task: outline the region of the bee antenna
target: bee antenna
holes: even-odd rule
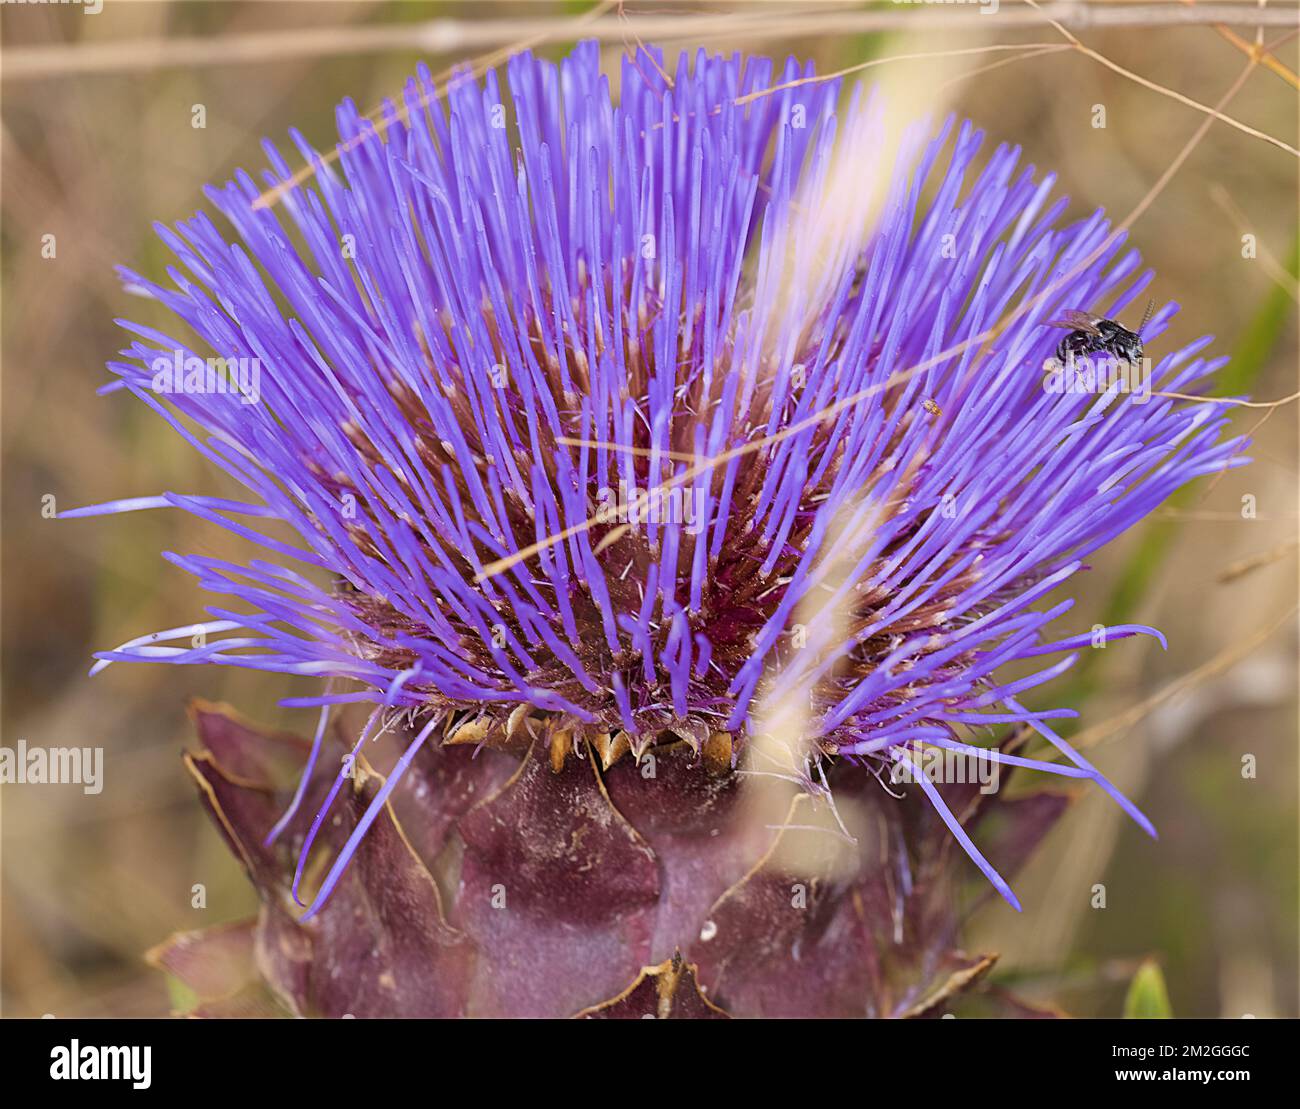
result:
[[[1141,321],[1137,330],[1140,335],[1153,315],[1155,304],[1154,299],[1149,299],[1147,306]]]

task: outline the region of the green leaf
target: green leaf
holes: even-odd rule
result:
[[[168,973],[165,979],[172,1010],[176,1013],[187,1014],[197,1006],[201,1000],[198,993],[176,976]]]
[[[1124,1019],[1169,1019],[1173,1016],[1163,975],[1158,965],[1152,960],[1148,959],[1140,966],[1131,983],[1125,1000],[1123,1013]]]

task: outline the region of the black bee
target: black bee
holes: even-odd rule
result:
[[[1154,308],[1154,301],[1150,301],[1137,330],[1132,332],[1116,321],[1074,309],[1065,310],[1061,319],[1049,321],[1048,326],[1070,329],[1070,333],[1059,344],[1056,354],[1057,360],[1062,363],[1071,362],[1078,358],[1104,353],[1122,361],[1135,365],[1141,362],[1144,353],[1141,333],[1150,319]]]

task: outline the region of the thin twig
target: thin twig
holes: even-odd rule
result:
[[[795,88],[811,84],[821,84],[837,80],[843,77],[883,65],[901,61],[923,60],[966,56],[993,52],[1012,51],[1036,54],[1051,51],[1072,49],[1068,44],[1031,42],[1010,44],[987,44],[983,46],[907,53],[874,58],[831,72],[793,79],[758,90],[737,98],[732,102],[733,106],[742,107],[762,98]]]
[[[1041,48],[1008,58],[1003,58],[990,64],[960,73],[936,86],[934,90],[936,95],[954,84],[968,81],[973,78],[1012,64],[1049,54],[1073,50],[1072,46],[1066,42],[1041,46]]]
[[[1300,541],[1291,540],[1262,553],[1235,561],[1223,570],[1216,579],[1219,584],[1227,584],[1247,575],[1255,570],[1274,563],[1296,551]]]
[[[1144,87],[1159,93],[1213,117],[1245,133],[1250,134],[1300,158],[1300,150],[1264,132],[1222,114],[1218,106],[1212,108],[1163,85],[1143,77],[1111,60],[1099,52],[1087,46],[1060,21],[1047,14],[1047,5],[1041,5],[1035,0],[1025,0],[1029,5],[1043,12],[1044,17],[1080,52],[1118,74],[1127,78]],[[1267,52],[1261,49],[1250,51],[1250,63],[1246,72],[1249,73]]]
[[[1081,732],[1071,741],[1075,747],[1081,749],[1093,746],[1134,726],[1166,702],[1207,679],[1230,669],[1255,651],[1281,628],[1292,622],[1300,606],[1295,605],[1268,626],[1242,641],[1229,647],[1200,666],[1168,683],[1154,694],[1107,721],[1103,721]],[[1049,755],[1046,761],[1055,761]]]
[[[1248,57],[1256,58],[1260,63],[1297,89],[1300,89],[1300,78],[1268,52],[1262,49],[1262,27],[1256,28],[1256,41],[1253,46],[1222,23],[1214,23],[1213,27],[1225,40],[1238,49]],[[1195,7],[1197,0],[1180,0],[1186,5]]]
[[[1152,511],[1150,519],[1181,521],[1233,523],[1240,523],[1243,518],[1241,511],[1231,511],[1192,509],[1182,509],[1171,507],[1162,507]],[[1296,514],[1256,514],[1251,520],[1268,521],[1281,518],[1297,519]]]
[[[1300,303],[1300,282],[1281,265],[1262,242],[1257,242],[1259,256],[1264,268],[1278,285],[1293,299]],[[1226,188],[1222,184],[1216,183],[1210,187],[1210,194],[1213,201],[1234,223],[1238,232],[1243,233],[1250,229],[1247,217],[1235,203]]]
[[[1217,405],[1261,409],[1274,409],[1293,402],[1300,398],[1300,391],[1278,400],[1266,402],[1240,400],[1235,398],[1210,397],[1174,392],[1154,391],[1149,395],[1162,398],[1182,400],[1199,403],[1209,403]]]
[[[503,46],[525,38],[541,43],[573,39],[574,20],[570,15],[544,18],[473,20],[437,19],[421,23],[296,29],[201,37],[181,36],[109,42],[82,42],[18,47],[5,51],[4,78],[13,81],[45,79],[73,74],[137,73],[150,69],[278,63],[294,57],[331,57],[397,51],[443,55]],[[629,34],[660,42],[723,38],[733,40],[771,37],[841,35],[888,31],[986,31],[992,27],[1024,27],[1042,22],[1039,13],[1005,7],[985,16],[977,6],[917,5],[861,12],[777,12],[682,15],[673,14],[605,15],[588,23],[583,37],[619,43]],[[1183,8],[1166,3],[1121,4],[1060,1],[1042,5],[1042,11],[1060,25],[1079,28],[1153,28],[1219,24],[1257,27],[1298,25],[1300,15],[1295,7],[1261,9],[1226,2]]]

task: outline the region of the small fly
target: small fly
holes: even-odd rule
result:
[[[1150,320],[1154,307],[1154,301],[1149,301],[1141,322],[1134,332],[1115,321],[1076,309],[1066,309],[1061,319],[1049,321],[1048,326],[1070,329],[1070,333],[1059,344],[1056,355],[1058,362],[1068,363],[1082,357],[1105,353],[1121,361],[1136,365],[1141,362],[1143,355],[1142,331]]]

